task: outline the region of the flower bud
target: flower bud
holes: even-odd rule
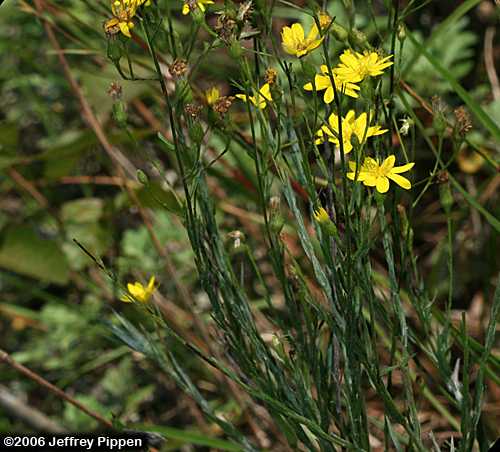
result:
[[[115,120],[120,127],[126,127],[127,123],[127,120],[128,116],[126,111],[126,107],[123,101],[119,100],[114,103],[112,108],[113,114],[113,116]]]
[[[136,174],[136,176],[139,182],[143,185],[148,185],[149,183],[149,179],[145,172],[140,169],[137,169]]]
[[[347,30],[343,27],[337,24],[338,23],[333,23],[330,27],[330,32],[336,39],[337,40],[344,43],[347,42],[349,34]]]
[[[233,39],[230,44],[229,49],[229,53],[231,57],[237,60],[241,58],[243,51],[239,42],[237,39]]]
[[[337,229],[335,225],[330,218],[329,213],[322,207],[317,208],[319,209],[314,210],[313,215],[314,219],[318,222],[320,226],[322,231],[329,236],[338,237],[338,233]]]
[[[352,29],[349,35],[349,37],[352,42],[355,46],[358,46],[364,48],[369,48],[370,46],[368,39],[365,33],[361,32],[361,31],[356,29]]]
[[[120,60],[123,55],[123,47],[121,42],[115,37],[110,37],[107,42],[107,55],[110,60],[116,65]]]
[[[439,188],[440,201],[442,206],[446,213],[449,214],[451,211],[452,205],[453,207],[454,200],[450,184],[451,183],[447,182],[440,185]]]
[[[402,23],[400,23],[397,30],[397,36],[399,41],[402,42],[406,39],[406,28],[404,24]]]

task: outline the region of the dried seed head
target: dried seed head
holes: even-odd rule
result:
[[[436,95],[434,95],[431,99],[432,106],[432,110],[436,113],[439,114],[443,114],[447,112],[448,108],[447,104],[446,104],[440,96]]]
[[[237,25],[236,21],[228,16],[221,13],[218,18],[216,24],[214,28],[219,37],[224,43],[229,44],[233,37],[234,37]]]
[[[234,97],[232,96],[224,96],[218,98],[213,105],[213,110],[222,116],[222,115],[226,114],[229,109],[231,106],[234,99]]]
[[[271,211],[276,211],[279,209],[280,205],[280,197],[278,196],[272,196],[269,201],[269,207]]]
[[[245,238],[244,234],[240,231],[239,230],[235,230],[228,233],[228,237],[232,239],[233,241],[233,247],[236,249],[240,247]]]
[[[461,136],[465,136],[472,128],[471,118],[464,106],[460,106],[454,110],[456,121],[456,126],[458,131]]]
[[[277,77],[277,72],[276,70],[272,68],[267,68],[265,74],[265,80],[269,85],[273,85],[276,81]]]
[[[122,96],[122,87],[119,83],[115,82],[112,82],[107,92],[110,97],[115,101],[120,100]]]
[[[244,22],[248,20],[250,17],[253,11],[252,4],[252,0],[248,0],[240,5],[237,15],[237,20]]]
[[[186,60],[182,59],[176,59],[172,64],[168,66],[169,71],[173,78],[179,78],[183,76],[187,71],[187,64]]]
[[[436,177],[437,181],[438,184],[442,184],[447,183],[449,179],[449,175],[447,171],[443,170],[440,170],[442,171],[439,171]]]
[[[197,1],[195,0],[185,0],[185,4],[187,4],[189,8],[190,11],[193,11],[198,8]]]
[[[185,109],[184,107],[185,112],[193,118],[197,118],[199,114],[202,109],[202,106],[194,104],[186,104]]]

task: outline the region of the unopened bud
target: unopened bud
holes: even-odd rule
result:
[[[149,179],[145,172],[140,169],[137,169],[136,175],[139,182],[144,185],[148,185],[149,183]]]
[[[446,213],[449,214],[451,210],[452,205],[453,207],[454,200],[450,184],[451,183],[447,182],[442,184],[439,187],[439,192],[441,204]]]
[[[330,218],[328,212],[322,207],[317,208],[319,209],[314,210],[313,215],[314,219],[319,223],[321,230],[329,236],[336,237],[338,236],[338,232],[336,226]]]
[[[240,59],[242,54],[242,49],[240,44],[238,40],[237,39],[233,39],[230,44],[229,49],[229,53],[232,58],[236,59]]]
[[[115,37],[110,37],[107,42],[107,56],[116,66],[123,55],[123,47],[121,42]]]
[[[115,120],[120,127],[126,127],[128,115],[127,116],[126,107],[123,101],[118,101],[113,104],[112,110],[113,112],[113,116]]]
[[[349,34],[347,30],[343,27],[337,24],[338,23],[334,23],[330,26],[329,30],[336,39],[337,40],[344,43],[348,40]]]
[[[400,23],[398,27],[397,34],[398,40],[401,42],[405,40],[406,38],[406,28],[404,24],[402,23]]]
[[[361,31],[356,29],[352,29],[349,35],[350,39],[356,47],[357,46],[364,48],[368,48],[370,47],[368,39],[365,33],[361,32]]]
[[[242,232],[238,230],[235,230],[228,233],[228,237],[234,242],[232,244],[233,250],[240,250],[244,241],[245,241],[245,236]]]

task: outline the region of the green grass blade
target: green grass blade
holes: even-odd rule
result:
[[[412,34],[408,32],[408,36],[413,44],[434,67],[456,92],[468,107],[481,124],[490,132],[495,139],[500,139],[500,129],[484,110],[481,107],[464,89],[449,71],[434,57],[414,38]]]
[[[150,431],[159,433],[167,439],[175,440],[181,442],[186,445],[194,445],[215,448],[216,450],[237,452],[245,450],[244,448],[229,441],[211,437],[197,431],[180,429],[171,427],[142,424],[140,425],[134,425],[133,428],[142,431]]]
[[[466,0],[461,4],[442,22],[436,27],[430,36],[422,47],[423,48],[428,48],[450,27],[466,14],[470,10],[480,3],[482,0]],[[418,47],[412,58],[405,68],[403,74],[403,79],[410,72],[414,65],[418,60],[422,52]]]
[[[460,192],[460,193],[471,206],[484,216],[484,217],[497,232],[500,232],[500,221],[493,215],[489,212],[471,195],[465,190],[451,174],[449,174],[449,179],[455,189]]]

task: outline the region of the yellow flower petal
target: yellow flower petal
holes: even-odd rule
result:
[[[390,173],[386,176],[394,181],[394,182],[400,186],[405,189],[411,189],[411,182],[407,179],[404,177],[399,175],[399,174]]]
[[[393,155],[391,155],[385,159],[381,166],[382,171],[386,172],[386,173],[391,171],[393,169],[395,162],[395,156]]]
[[[326,90],[324,94],[324,98],[323,99],[326,104],[327,104],[331,103],[334,99],[334,90],[332,86],[329,86]]]
[[[413,168],[413,167],[415,163],[413,162],[400,166],[398,166],[394,167],[391,171],[392,174],[398,173],[402,173],[408,171]]]
[[[364,185],[372,187],[376,186],[378,178],[375,176],[369,173],[365,173],[365,176],[363,181]]]
[[[119,22],[119,25],[118,23],[121,32],[126,36],[130,38],[131,38],[131,34],[129,30],[129,24],[124,22]]]
[[[304,41],[304,30],[301,24],[297,23],[293,23],[295,24],[292,24],[291,29],[292,35],[295,42],[299,42]]]
[[[388,191],[389,187],[389,181],[387,177],[383,176],[381,177],[379,177],[376,182],[376,187],[377,191],[381,193],[385,193]]]

